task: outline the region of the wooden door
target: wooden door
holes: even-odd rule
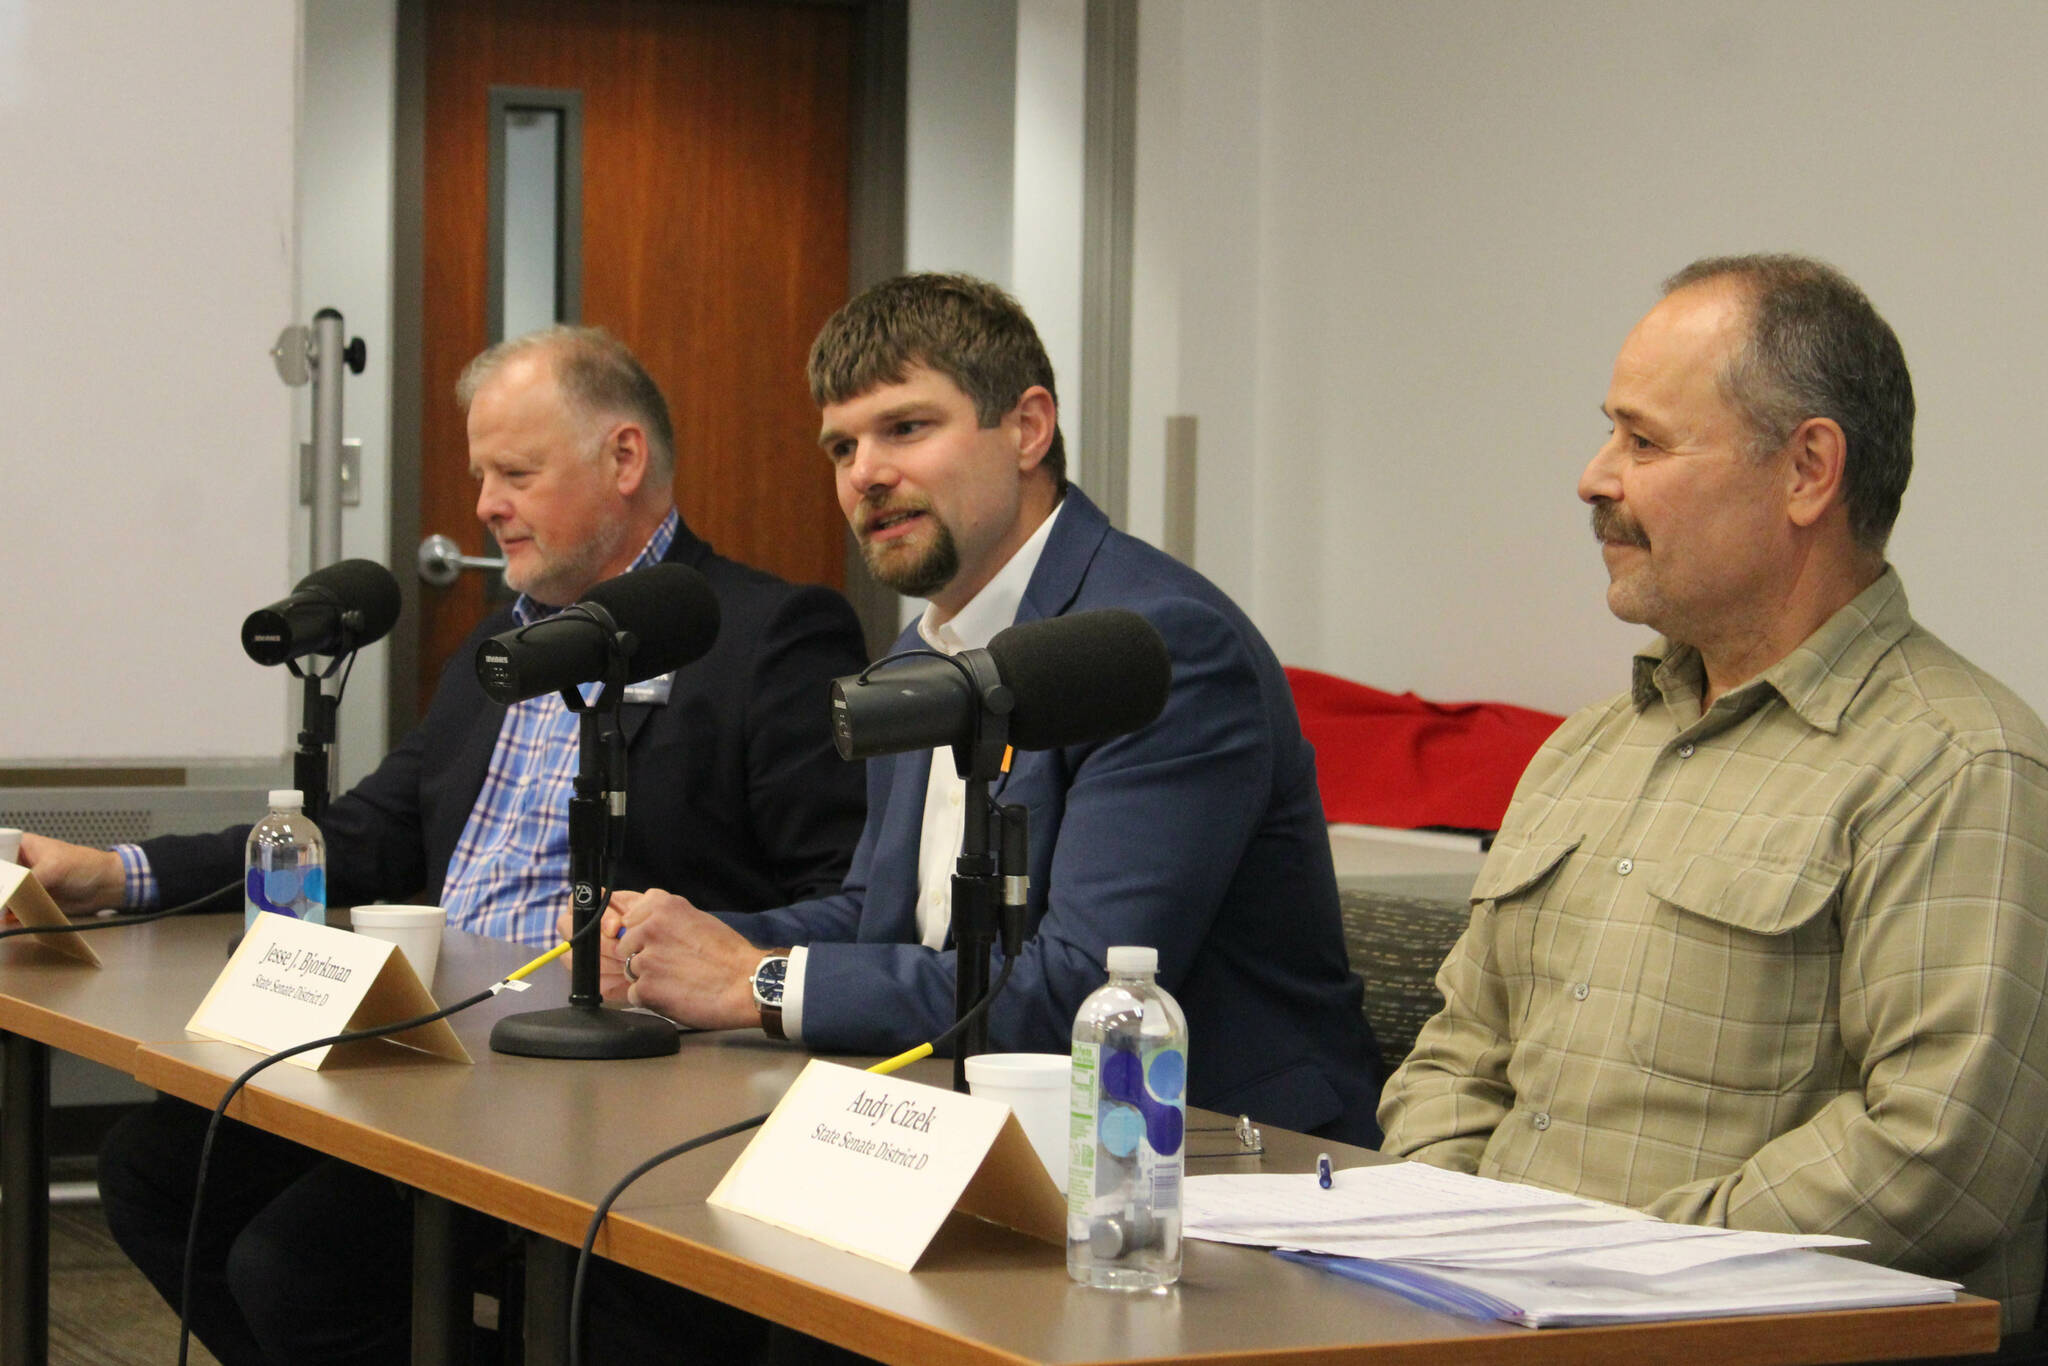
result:
[[[453,536],[468,554],[482,554],[462,418],[451,392],[462,365],[487,345],[488,105],[492,85],[581,91],[581,321],[609,327],[635,351],[669,399],[677,431],[676,501],[690,527],[724,553],[796,581],[844,586],[846,532],[815,438],[818,417],[804,384],[803,359],[820,324],[847,297],[849,173],[856,15],[846,6],[661,0],[436,0],[426,7],[420,528]],[[423,711],[446,658],[484,612],[484,576],[467,572],[449,589],[420,585],[419,704]]]

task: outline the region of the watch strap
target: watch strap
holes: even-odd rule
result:
[[[789,963],[787,950],[778,950],[767,955],[757,964],[752,981],[753,994],[763,1031],[771,1038],[785,1041],[787,1036],[782,1023],[782,1000]],[[777,969],[772,973],[770,990],[763,991],[763,975],[772,968]]]

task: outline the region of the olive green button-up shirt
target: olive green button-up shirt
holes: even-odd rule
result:
[[[1643,1208],[1669,1220],[1735,1228],[1840,1234],[1869,1240],[1857,1256],[1962,1282],[2004,1303],[2007,1331],[2032,1324],[2043,1276],[2043,1171],[2048,1141],[2048,733],[2026,704],[1913,622],[1896,572],[1889,571],[1785,659],[1700,711],[1705,679],[1697,652],[1662,642],[1636,659],[1632,691],[1571,718],[1532,761],[1474,890],[1472,922],[1438,975],[1447,1002],[1386,1088],[1380,1114],[1389,1153]]]

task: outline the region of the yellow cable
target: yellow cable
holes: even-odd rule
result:
[[[558,958],[569,951],[573,945],[568,941],[564,941],[506,976],[503,981],[519,981],[544,965]]]
[[[885,1075],[896,1071],[934,1053],[932,1043],[926,1042],[896,1056],[877,1063],[866,1069],[870,1073]]]

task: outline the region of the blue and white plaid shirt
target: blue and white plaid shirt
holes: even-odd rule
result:
[[[568,906],[569,862],[568,808],[579,758],[579,721],[556,694],[548,694],[509,706],[483,784],[448,867],[441,897],[451,928],[537,946],[553,944],[556,914]],[[127,904],[132,907],[154,906],[159,895],[154,876],[136,845],[116,846],[122,860]],[[662,561],[672,544],[680,522],[672,508],[629,569],[639,569]],[[512,606],[515,619],[524,626],[555,612],[521,595]]]
[[[450,926],[481,935],[544,947],[555,942],[555,920],[568,905],[569,857],[568,806],[578,765],[579,720],[555,693],[508,706],[486,777],[448,867],[441,898]],[[651,566],[667,555],[679,523],[672,508],[629,569]],[[554,613],[522,595],[514,604],[514,617],[523,625]]]

